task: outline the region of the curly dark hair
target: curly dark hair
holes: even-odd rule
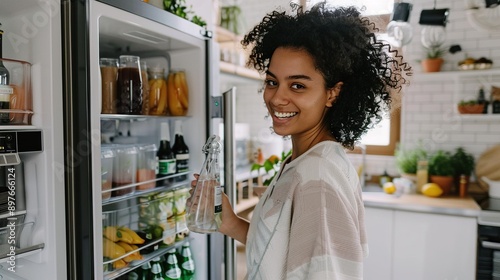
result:
[[[252,67],[264,74],[268,69],[271,58],[276,49],[282,47],[307,51],[313,57],[315,65],[325,79],[325,88],[330,89],[339,82],[344,82],[341,90],[333,105],[326,113],[323,124],[327,127],[334,138],[346,148],[353,149],[355,144],[367,130],[371,128],[381,120],[384,112],[391,108],[391,91],[400,92],[403,84],[408,83],[404,76],[411,76],[411,67],[403,61],[401,56],[387,44],[377,39],[375,35],[376,29],[374,24],[362,16],[356,7],[349,7],[328,9],[324,3],[319,3],[306,12],[299,8],[295,15],[288,15],[284,12],[275,11],[266,15],[261,22],[245,35],[241,42],[244,48],[252,47],[247,65]]]

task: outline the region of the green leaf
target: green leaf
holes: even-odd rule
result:
[[[262,167],[260,164],[254,163],[251,167],[251,171],[258,170]]]
[[[274,164],[272,163],[268,160],[267,159],[264,163],[264,168],[266,172],[270,172],[269,171],[274,169]]]

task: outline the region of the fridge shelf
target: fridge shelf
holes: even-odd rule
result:
[[[155,258],[164,255],[173,248],[177,248],[181,246],[189,239],[185,239],[167,247],[161,248],[152,252],[148,254],[144,254],[142,260],[137,260],[132,262],[126,267],[112,271],[104,275],[104,280],[110,280],[115,279],[123,275],[127,274],[127,273],[136,269]],[[161,240],[157,240],[159,241],[154,244],[158,244]],[[110,263],[111,262],[106,262],[105,265]]]
[[[36,253],[42,250],[45,245],[44,243],[32,245],[32,233],[34,222],[18,223],[16,222],[24,220],[24,214],[16,217],[12,220],[6,219],[1,222],[6,226],[0,227],[0,263],[2,263],[10,261],[13,255],[17,259]]]
[[[189,116],[172,116],[164,115],[166,116],[146,115],[135,115],[115,114],[101,114],[100,116],[101,120],[118,120],[139,121],[144,121],[149,119],[160,118],[166,118],[174,120],[178,119],[182,120],[191,117]]]
[[[102,202],[102,205],[107,205],[139,197],[151,193],[177,189],[190,183],[190,180],[184,180],[182,181],[169,183],[164,186],[159,186],[150,189],[138,191],[133,192],[129,194],[116,197],[112,197]],[[108,192],[126,189],[149,183],[154,182],[160,181],[168,179],[174,179],[179,177],[186,176],[191,172],[187,171],[188,172],[176,173],[176,174],[158,178],[152,180],[144,181],[137,183],[122,186],[102,191],[103,194]]]

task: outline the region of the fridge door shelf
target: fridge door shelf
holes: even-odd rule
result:
[[[159,181],[173,179],[171,180],[175,182],[170,182],[163,186],[158,186],[154,188],[138,191],[137,189],[129,194],[110,198],[102,202],[103,205],[107,205],[135,198],[146,195],[151,193],[164,191],[177,189],[186,185],[190,184],[190,180],[184,180],[176,182],[176,179],[183,176],[187,176],[191,171],[186,172],[178,173],[150,180],[122,186],[102,191],[103,194],[108,193],[114,191],[126,189],[131,188],[135,188],[136,186]]]
[[[44,243],[32,245],[31,238],[31,234],[34,226],[34,222],[30,222],[15,224],[11,225],[9,221],[8,222],[7,226],[0,228],[0,263],[3,263],[11,261],[13,256],[16,260],[17,259],[36,253],[40,251],[45,247]]]
[[[142,255],[142,260],[135,260],[129,263],[127,267],[122,268],[113,270],[114,271],[105,272],[104,276],[104,280],[116,279],[121,276],[127,274],[127,273],[136,269],[155,258],[164,255],[173,248],[177,248],[183,246],[181,245],[188,241],[188,239],[177,242],[170,246],[160,248],[148,254]],[[146,246],[158,246],[158,243],[162,240],[158,240]],[[114,260],[110,261],[104,262],[104,267],[111,265]]]

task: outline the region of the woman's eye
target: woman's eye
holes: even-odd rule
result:
[[[270,79],[266,80],[265,79],[265,84],[268,86],[275,86],[278,84],[273,80],[268,80]]]
[[[305,88],[303,85],[299,84],[292,84],[291,87],[293,89],[301,89]]]

